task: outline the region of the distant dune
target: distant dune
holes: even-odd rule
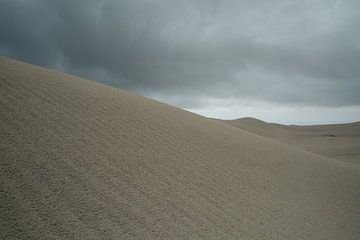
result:
[[[291,125],[291,126],[269,123],[253,118],[243,118],[235,120],[226,120],[225,122],[231,125],[258,135],[274,139],[283,143],[291,145],[301,149],[327,157],[336,159],[360,164],[360,126],[359,122],[346,124],[319,125],[309,126],[299,126]]]
[[[1,220],[0,239],[228,239],[360,239],[360,165],[319,156],[253,133],[217,120],[213,120],[155,101],[93,82],[9,59],[0,58],[0,98]],[[266,125],[259,129],[272,136],[273,127]],[[330,134],[341,135],[335,131],[325,131]],[[280,132],[289,130],[280,128]]]

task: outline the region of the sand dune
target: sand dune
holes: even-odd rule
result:
[[[155,101],[93,82],[9,59],[0,58],[0,99],[1,219],[0,239],[270,239],[360,239],[360,165],[318,156],[215,120],[211,120]]]
[[[224,121],[229,124],[258,135],[274,139],[281,142],[294,146],[301,149],[327,157],[360,164],[360,122],[345,124],[319,125],[309,126],[297,126],[293,125],[289,126],[285,125],[269,123],[253,118],[240,118],[242,119]]]

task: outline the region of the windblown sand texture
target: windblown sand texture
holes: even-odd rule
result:
[[[360,165],[319,156],[254,134],[220,121],[208,119],[174,107],[90,81],[5,58],[0,58],[0,100],[1,218],[0,239],[219,239],[360,239]]]

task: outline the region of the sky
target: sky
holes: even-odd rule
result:
[[[206,116],[227,119],[232,119],[249,116],[272,122],[291,124],[315,124],[360,121],[360,0],[274,0],[270,1],[244,0],[79,0],[0,0],[0,55],[9,57],[83,77],[149,97]]]

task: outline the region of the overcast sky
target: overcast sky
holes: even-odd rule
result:
[[[250,116],[273,122],[298,124],[360,121],[360,0],[317,0],[248,1],[232,0],[53,0],[0,0],[0,54],[17,59],[81,76],[143,95],[208,116],[228,119]]]

